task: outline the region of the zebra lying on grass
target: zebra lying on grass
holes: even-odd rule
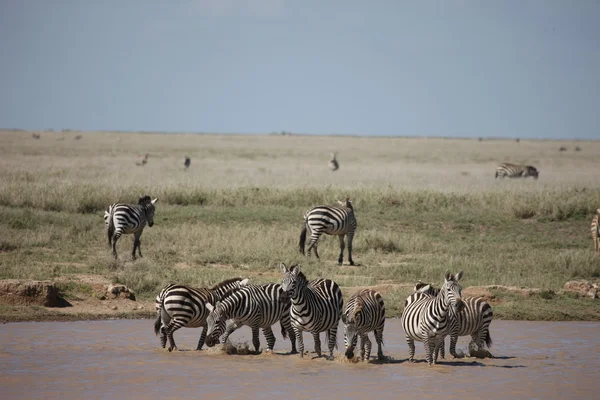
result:
[[[281,326],[281,332],[284,339],[289,336],[292,346],[291,354],[296,353],[296,340],[290,322],[290,304],[289,299],[283,300],[283,290],[280,284],[272,283],[261,285],[251,285],[232,290],[225,294],[214,306],[210,303],[206,305],[210,313],[207,319],[207,346],[211,347],[218,343],[225,343],[232,332],[245,324],[252,329],[252,341],[255,349],[255,353],[259,353],[260,342],[259,337],[259,331],[261,327],[267,342],[267,351],[272,352],[276,340],[271,327],[279,321]],[[234,321],[226,327],[226,320]]]
[[[455,276],[446,270],[445,281],[439,292],[435,297],[419,292],[414,293],[405,300],[405,307],[400,320],[406,335],[406,340],[409,347],[409,361],[414,362],[415,345],[414,340],[424,342],[427,363],[430,365],[437,362],[438,349],[443,343],[444,338],[449,332],[450,318],[448,314],[451,307],[455,307],[457,312],[462,311],[463,303],[461,296],[462,288],[459,282],[462,276],[462,271]]]
[[[169,341],[169,351],[177,350],[173,335],[175,331],[182,327],[193,328],[202,327],[203,329],[196,350],[201,350],[206,337],[206,320],[210,311],[206,307],[207,303],[214,304],[221,299],[224,294],[230,290],[248,285],[249,279],[233,278],[221,282],[210,288],[195,288],[185,285],[171,284],[162,289],[156,299],[156,304],[157,317],[154,324],[155,335],[160,333],[161,348],[165,348],[167,337]]]
[[[469,349],[476,347],[477,351],[483,351],[485,346],[492,347],[492,341],[489,330],[489,326],[493,318],[493,310],[489,303],[481,298],[473,297],[462,297],[464,308],[459,314],[451,306],[449,310],[450,324],[450,353],[455,358],[459,357],[456,352],[456,344],[459,336],[465,336],[470,335],[472,339],[469,345]],[[414,286],[414,291],[426,294],[433,297],[438,296],[439,290],[431,285],[419,282]],[[445,352],[443,341],[440,348],[440,356],[445,359]]]
[[[514,178],[521,178],[532,177],[537,180],[539,176],[539,171],[535,167],[528,165],[519,165],[508,163],[501,163],[496,169],[495,177],[496,179],[500,178],[501,179],[505,177]]]
[[[116,243],[122,234],[134,234],[134,242],[132,254],[132,258],[136,260],[136,247],[140,257],[142,257],[140,237],[146,224],[150,227],[154,225],[155,204],[158,199],[153,200],[148,195],[139,197],[138,205],[134,205],[119,203],[115,203],[111,205],[105,210],[104,217],[108,237],[109,247],[112,243],[113,256],[117,259]]]
[[[338,325],[343,306],[342,292],[336,283],[328,279],[316,279],[309,282],[301,271],[299,266],[293,265],[288,269],[284,263],[279,263],[283,273],[282,286],[284,292],[291,300],[291,307],[290,311],[291,321],[299,349],[300,357],[304,356],[303,330],[313,333],[316,355],[321,357],[321,345],[319,333],[325,331],[327,336],[329,352],[329,359],[333,359],[333,351],[337,344],[337,333]]]
[[[371,342],[368,337],[368,332],[374,331],[375,338],[378,346],[377,356],[379,360],[383,360],[383,354],[382,350],[383,340],[383,331],[385,323],[385,307],[383,299],[379,293],[371,289],[363,289],[350,297],[341,318],[345,326],[345,335],[346,357],[351,360],[354,356],[354,352],[357,342],[357,337],[361,338],[360,353],[361,360],[368,360],[371,352]],[[366,355],[365,352],[365,344],[366,346]]]
[[[315,257],[319,258],[317,247],[317,242],[322,234],[337,235],[340,243],[340,252],[337,264],[342,265],[345,245],[344,240],[344,235],[346,235],[348,242],[348,257],[350,265],[354,265],[352,257],[352,241],[357,225],[352,204],[348,197],[345,203],[338,201],[339,206],[322,205],[314,207],[305,214],[304,219],[304,226],[301,232],[299,244],[300,251],[303,255],[308,231],[310,234],[310,242],[308,248],[308,256],[314,247]]]

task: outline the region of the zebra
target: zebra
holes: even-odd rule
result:
[[[293,265],[289,268],[283,262],[279,265],[284,275],[282,281],[282,288],[287,298],[291,299],[291,306],[290,311],[291,323],[296,339],[299,350],[300,357],[304,357],[304,344],[302,334],[304,330],[313,333],[316,356],[321,357],[321,343],[319,333],[325,331],[327,336],[329,352],[329,359],[332,360],[334,347],[337,348],[337,333],[338,325],[343,306],[343,296],[338,284],[328,279],[317,279],[308,281],[298,265]]]
[[[117,259],[116,243],[122,234],[134,234],[134,243],[132,255],[133,259],[136,260],[136,247],[140,257],[142,257],[140,237],[146,224],[151,228],[154,224],[155,205],[158,200],[157,198],[153,199],[148,195],[139,197],[138,205],[134,205],[119,203],[115,203],[109,206],[105,211],[104,217],[107,228],[107,232],[109,247],[112,243],[113,256]]]
[[[344,240],[344,234],[347,238],[348,244],[348,257],[350,265],[355,265],[352,258],[352,243],[357,224],[352,203],[348,197],[345,203],[337,200],[338,206],[320,205],[314,207],[305,213],[304,218],[304,225],[300,235],[299,250],[304,256],[307,231],[310,231],[310,242],[308,248],[308,256],[314,247],[315,256],[319,259],[317,247],[317,243],[322,233],[339,236],[340,250],[338,264],[342,265],[345,245]]]
[[[143,166],[147,164],[149,156],[147,152],[141,162],[136,162],[136,165],[141,166]]]
[[[191,159],[187,156],[185,156],[184,166],[186,170],[190,167],[191,163]]]
[[[341,318],[345,326],[345,340],[346,352],[345,354],[348,359],[353,359],[358,335],[361,339],[360,354],[361,360],[369,360],[371,351],[371,342],[368,337],[368,332],[373,331],[378,347],[377,357],[380,362],[383,358],[382,346],[383,344],[383,331],[385,323],[385,307],[383,299],[379,293],[371,289],[363,289],[350,297]],[[366,345],[366,359],[365,356],[365,343]]]
[[[417,291],[406,299],[401,321],[409,348],[409,361],[414,363],[415,340],[423,342],[426,354],[426,359],[429,365],[437,362],[438,347],[443,343],[444,336],[448,334],[450,319],[448,315],[449,308],[455,307],[457,312],[462,311],[463,303],[461,297],[462,288],[459,282],[462,276],[462,271],[454,276],[446,270],[444,283],[436,298]]]
[[[249,279],[238,278],[226,279],[210,288],[196,288],[185,285],[170,284],[163,288],[156,298],[155,303],[157,315],[154,325],[154,330],[156,335],[160,334],[161,347],[165,349],[167,337],[169,341],[168,351],[178,350],[173,337],[174,332],[182,327],[192,328],[203,327],[196,350],[201,350],[206,339],[206,320],[210,311],[206,308],[207,303],[216,303],[226,293],[230,290],[248,285]]]
[[[276,340],[271,327],[275,323],[279,321],[284,339],[289,336],[292,346],[291,354],[297,353],[295,336],[290,321],[290,304],[289,299],[284,298],[282,286],[274,282],[262,285],[250,285],[229,291],[215,304],[207,304],[207,309],[211,312],[207,318],[207,346],[212,347],[219,342],[225,343],[232,332],[244,325],[250,326],[252,330],[252,341],[257,355],[260,347],[259,333],[261,327],[267,342],[267,352],[272,352]],[[226,327],[226,320],[233,320],[233,323]]]
[[[599,222],[600,214],[600,208],[596,210],[596,213],[593,218],[591,224],[591,231],[592,237],[594,244],[594,249],[596,254],[600,254],[600,226]]]
[[[482,351],[485,343],[488,348],[492,346],[492,339],[489,330],[489,326],[493,318],[493,310],[489,303],[482,298],[474,297],[462,297],[464,308],[459,314],[452,307],[449,309],[450,325],[450,352],[453,357],[457,359],[456,344],[459,336],[465,336],[470,335],[472,339],[468,348],[476,347],[478,351]],[[439,290],[430,284],[419,282],[415,286],[414,290],[434,297],[438,295]],[[440,349],[441,358],[445,358],[445,354],[444,343],[442,342]]]
[[[496,179],[500,178],[501,179],[505,177],[514,178],[521,178],[532,177],[537,180],[539,176],[539,171],[535,167],[528,165],[520,165],[509,163],[501,163],[496,169],[495,177]]]
[[[339,163],[336,158],[336,153],[330,153],[330,156],[331,158],[329,162],[329,168],[333,171],[335,171],[339,169]]]

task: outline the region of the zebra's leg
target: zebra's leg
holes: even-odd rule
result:
[[[117,259],[117,252],[116,248],[117,242],[121,235],[121,233],[120,231],[116,231],[113,237],[112,248],[112,252],[115,259]]]
[[[197,346],[196,350],[199,351],[201,350],[205,342],[207,330],[207,328],[206,326],[202,326],[201,328],[202,330]]]
[[[433,352],[435,345],[435,337],[431,338],[427,336],[424,341],[424,347],[426,355],[426,360],[429,365],[432,365],[433,361]]]
[[[318,240],[322,233],[321,231],[313,231],[311,235],[311,238],[310,243],[308,247],[308,256],[310,256],[312,248],[313,249],[314,247],[314,252],[317,259],[319,259],[318,251],[317,246],[318,248]]]
[[[301,358],[303,358],[304,354],[304,345],[303,341],[302,332],[298,327],[293,326],[294,335],[296,339],[298,350]]]
[[[273,352],[274,346],[276,339],[274,335],[271,327],[265,327],[267,328],[263,328],[263,333],[266,339],[267,343],[267,352]]]
[[[288,312],[284,313],[284,315],[281,319],[281,323],[283,327],[287,333],[291,343],[292,348],[290,354],[295,354],[297,353],[296,344],[296,337],[293,328],[292,328],[289,314],[289,310]]]
[[[343,263],[343,255],[345,247],[344,239],[344,235],[338,235],[340,248],[340,253],[338,259],[338,265],[342,265]]]
[[[166,336],[165,330],[165,326],[163,325],[160,330],[160,338],[161,348],[166,348],[167,334]]]
[[[364,360],[368,361],[370,357],[372,345],[367,333],[365,333],[361,335],[361,360],[366,361]],[[366,349],[366,354],[365,352]]]
[[[321,345],[320,336],[318,332],[312,332],[314,341],[314,350],[318,357],[321,357]]]
[[[354,233],[352,232],[347,234],[348,247],[347,245],[348,252],[348,256],[349,264],[353,266],[354,264],[352,256],[352,249],[353,237]]]
[[[134,242],[132,256],[133,260],[137,259],[136,258],[136,249],[137,247],[140,257],[142,257],[140,247],[141,243],[140,241],[140,237],[141,233],[135,232],[134,235]]]
[[[406,341],[409,348],[409,357],[408,361],[410,362],[414,362],[415,347],[414,340],[407,335],[406,336]]]
[[[383,343],[383,329],[376,329],[374,332],[375,337],[377,345],[378,345],[377,357],[379,361],[383,361],[384,357],[382,349]]]
[[[259,332],[259,327],[252,327],[252,339],[253,345],[255,349],[255,354],[259,354],[260,347]]]
[[[442,359],[445,359],[445,339],[442,339],[441,343],[439,347],[439,354]]]
[[[330,360],[334,360],[333,352],[335,347],[337,347],[337,331],[338,327],[337,322],[334,327],[331,328],[327,331],[328,341],[329,354]]]
[[[458,338],[458,335],[457,335],[453,333],[450,336],[450,346],[449,351],[451,355],[455,358],[458,358],[458,356],[456,352],[456,346]]]

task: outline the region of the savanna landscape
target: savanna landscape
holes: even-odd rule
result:
[[[70,307],[49,307],[17,301],[9,294],[0,294],[0,319],[4,321],[121,318],[148,318],[154,316],[154,297],[170,281],[204,287],[234,276],[249,277],[253,283],[280,282],[279,262],[299,263],[308,278],[326,277],[337,281],[346,296],[363,287],[374,287],[384,296],[388,317],[400,317],[405,299],[418,280],[441,285],[445,270],[464,271],[464,292],[485,296],[494,308],[495,319],[552,320],[600,320],[600,300],[563,290],[568,281],[600,282],[600,258],[594,254],[589,224],[600,203],[600,181],[597,165],[600,141],[509,140],[384,137],[316,136],[287,134],[253,135],[93,132],[33,132],[0,130],[0,282],[50,281]],[[337,265],[338,239],[324,235],[319,245],[320,260],[301,256],[297,245],[305,211],[315,205],[332,203],[351,197],[358,223],[352,254],[357,266]],[[153,228],[146,227],[141,238],[144,257],[131,260],[132,235],[124,235],[118,243],[119,259],[112,258],[103,218],[105,207],[114,202],[136,203],[140,194],[158,198]],[[502,162],[529,164],[540,169],[539,179],[494,179],[495,167]],[[106,298],[103,292],[108,284],[122,284],[135,293],[135,300]],[[336,152],[340,170],[328,169],[329,153]],[[189,169],[184,166],[185,155],[191,158]],[[139,165],[147,153],[147,164]]]

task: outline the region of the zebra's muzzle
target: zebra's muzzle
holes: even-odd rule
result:
[[[456,299],[455,308],[457,312],[462,312],[462,311],[464,308],[464,303],[461,298],[458,298]]]
[[[354,357],[354,353],[351,349],[347,349],[349,350],[346,350],[345,355],[347,358],[348,359],[353,359]]]
[[[148,226],[151,227],[154,225],[154,222],[148,222]]]

